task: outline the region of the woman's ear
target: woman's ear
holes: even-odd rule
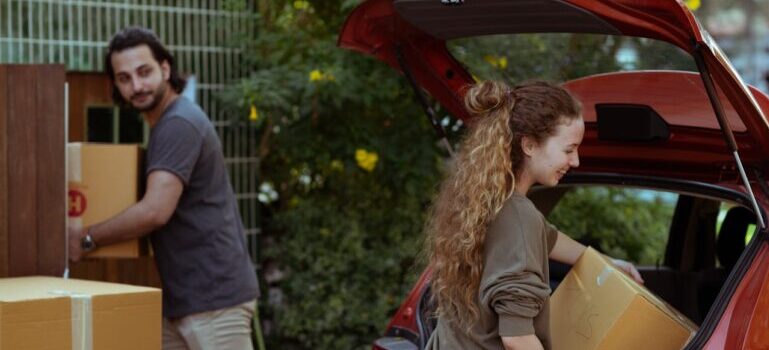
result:
[[[531,157],[533,154],[534,150],[537,146],[537,145],[536,141],[532,138],[528,136],[523,136],[521,139],[521,147],[522,151],[526,156]]]

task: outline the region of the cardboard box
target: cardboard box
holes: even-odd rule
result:
[[[71,143],[67,145],[67,163],[69,208],[68,213],[68,226],[81,227],[92,225],[110,218],[140,200],[140,183],[142,167],[142,152],[138,145],[97,144],[93,143]],[[148,254],[148,243],[146,237],[112,245],[99,247],[85,257],[89,258],[131,258]]]
[[[132,350],[138,349],[160,349],[162,340],[162,298],[160,289],[91,281],[45,277],[0,278],[0,350],[11,350],[70,349],[74,350],[89,349]]]
[[[642,349],[680,349],[691,339],[698,327],[684,316],[612,265],[610,261],[592,248],[588,248],[552,295],[550,320],[553,350],[621,349],[625,350]]]

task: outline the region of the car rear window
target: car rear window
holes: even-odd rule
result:
[[[477,79],[505,79],[511,81],[519,81],[535,77],[557,81],[565,81],[601,73],[635,70],[670,70],[697,71],[696,65],[692,57],[677,47],[657,40],[607,35],[555,33],[557,34],[531,34],[497,35],[457,39],[447,42],[447,47],[454,57],[461,61]]]
[[[679,195],[671,192],[643,189],[601,186],[581,186],[572,188],[562,196],[548,216],[548,220],[562,231],[574,239],[595,247],[609,255],[629,260],[641,265],[660,265],[663,261],[671,223]]]
[[[657,111],[668,124],[718,130],[720,126],[704,89],[693,57],[676,46],[658,40],[608,35],[553,33],[547,34],[527,34],[483,36],[458,39],[446,42],[450,53],[463,64],[476,80],[503,80],[513,84],[530,79],[544,79],[559,82],[565,82],[606,73],[648,71],[674,71],[691,73],[667,75],[673,79],[646,79],[635,85],[636,77],[643,80],[644,74],[635,75],[629,79],[623,78],[620,91],[608,86],[609,91],[587,90],[581,98],[597,103],[604,99],[611,103],[631,103],[648,105]],[[734,132],[746,132],[746,127],[720,88],[716,87],[727,118]],[[592,82],[586,85],[591,89],[599,89],[606,84]],[[585,110],[586,121],[591,122],[593,112]]]

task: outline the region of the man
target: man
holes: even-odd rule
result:
[[[151,128],[146,158],[146,192],[141,200],[113,218],[89,227],[69,230],[69,247],[71,260],[76,261],[93,248],[150,234],[155,258],[163,285],[163,349],[252,349],[250,325],[255,311],[255,299],[258,293],[257,279],[247,251],[243,229],[234,194],[230,186],[220,142],[212,125],[203,111],[193,103],[179,95],[185,83],[176,70],[173,58],[152,31],[132,26],[119,32],[111,39],[105,59],[105,69],[113,83],[113,97],[117,102],[139,110]]]

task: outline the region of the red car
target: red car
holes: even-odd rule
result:
[[[472,123],[461,103],[464,88],[475,81],[469,70],[448,50],[447,40],[497,34],[546,33],[585,33],[654,39],[676,47],[689,56],[695,71],[628,71],[604,73],[567,81],[563,85],[582,101],[586,130],[580,154],[582,163],[555,188],[537,188],[530,196],[546,217],[586,189],[600,194],[606,188],[630,189],[641,197],[662,198],[669,202],[670,217],[660,222],[666,228],[661,245],[663,258],[655,265],[639,266],[647,287],[701,326],[685,349],[769,349],[769,246],[767,242],[766,213],[769,203],[769,124],[765,116],[769,113],[769,97],[744,83],[719,48],[684,4],[673,0],[552,0],[530,1],[487,0],[367,0],[349,15],[339,39],[339,46],[376,57],[404,74],[412,83],[419,96],[423,88],[451,114],[467,123]],[[423,349],[434,325],[429,290],[429,266],[394,316],[381,339],[375,340],[374,349]],[[437,131],[443,130],[423,96],[422,102]],[[552,266],[553,287],[563,275],[556,266]]]

